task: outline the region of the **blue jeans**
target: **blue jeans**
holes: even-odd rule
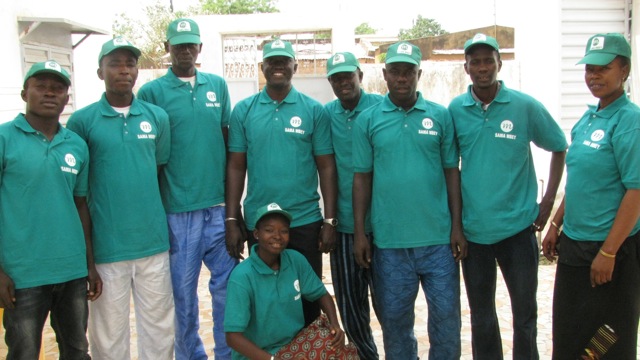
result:
[[[87,298],[87,282],[85,277],[62,283],[39,286],[31,288],[19,289],[15,291],[16,300],[14,309],[5,309],[3,321],[5,329],[5,339],[8,349],[7,360],[32,360],[38,358],[41,346],[43,327],[50,312],[51,318],[51,325],[55,332],[61,360],[91,359],[88,353],[88,342],[86,336],[88,311]]]
[[[503,359],[502,345],[495,303],[496,281],[496,260],[501,271],[510,296],[513,318],[513,359],[533,360],[539,358],[536,341],[537,333],[537,304],[536,295],[538,282],[537,277],[539,254],[536,238],[532,229],[529,227],[517,234],[492,245],[486,245],[468,242],[468,254],[462,266],[471,314],[472,340],[473,357],[477,360],[487,359],[494,360]]]
[[[226,343],[224,329],[224,313],[226,297],[226,287],[231,271],[239,261],[229,256],[226,249],[224,220],[225,214],[225,206],[217,206],[201,210],[167,215],[170,235],[170,260],[176,317],[175,352],[177,360],[192,359],[207,359],[207,355],[198,332],[199,326],[199,315],[197,289],[200,272],[203,262],[211,273],[209,288],[212,298],[214,348],[215,360],[231,359],[231,350]]]
[[[430,344],[429,359],[438,360],[459,359],[461,355],[461,336],[460,283],[459,268],[452,255],[449,244],[414,248],[392,249],[374,248],[372,262],[376,304],[383,335],[386,360],[410,360],[417,359],[417,341],[414,334],[415,312],[415,300],[421,283],[428,305],[428,332]]]

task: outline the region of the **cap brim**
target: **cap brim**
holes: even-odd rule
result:
[[[265,55],[263,55],[263,59],[271,57],[279,56],[283,56],[291,58],[295,58],[290,53],[283,50],[272,50],[272,51]]]
[[[28,77],[25,81],[25,83],[28,79],[40,74],[44,74],[44,73],[56,75],[58,77],[68,86],[72,85],[71,84],[71,80],[59,72],[54,70],[48,69],[43,69],[36,71]]]
[[[357,70],[358,68],[357,66],[351,65],[343,65],[345,66],[340,66],[336,67],[327,73],[327,77],[328,77],[334,74],[342,72],[346,72],[351,73]]]
[[[497,48],[492,44],[488,42],[480,41],[470,44],[468,47],[467,46],[464,50],[465,55],[472,49],[475,47],[482,45],[489,47],[494,50],[498,52],[499,52],[499,49]]]
[[[614,54],[598,52],[599,53],[593,53],[585,55],[576,65],[581,64],[585,64],[601,66],[607,65],[613,61],[616,58],[617,54]]]
[[[407,56],[394,56],[396,57],[388,58],[385,60],[385,64],[396,63],[404,62],[405,63],[410,63],[414,65],[420,65],[420,63],[415,60],[414,59]]]
[[[199,36],[197,35],[189,34],[186,34],[182,35],[178,35],[168,40],[170,45],[191,44],[201,44],[201,40]]]

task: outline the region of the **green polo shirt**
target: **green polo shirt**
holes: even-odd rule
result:
[[[465,235],[468,241],[481,244],[494,244],[518,233],[533,223],[538,215],[539,207],[537,203],[538,185],[530,146],[531,142],[542,149],[553,152],[566,150],[567,142],[564,133],[542,104],[530,96],[508,88],[501,82],[500,89],[492,103],[484,110],[481,102],[474,99],[471,84],[467,92],[453,99],[449,107],[457,135],[461,158],[461,183],[463,203],[463,224]]]
[[[355,124],[353,140],[353,157],[354,171],[361,173],[373,172],[372,206],[371,211],[375,246],[382,248],[408,248],[446,244],[450,244],[451,220],[447,197],[447,190],[444,169],[458,167],[458,157],[453,126],[450,115],[445,107],[426,100],[418,92],[418,101],[408,112],[393,104],[387,95],[382,102],[369,108],[362,113]]]
[[[257,208],[274,201],[293,216],[292,228],[323,219],[319,209],[318,174],[314,156],[333,154],[330,130],[330,120],[320,103],[292,88],[286,98],[280,103],[271,99],[265,90],[241,101],[236,105],[232,114],[229,131],[229,151],[246,153],[248,178],[247,187],[247,195],[244,202],[244,213],[247,226],[252,230],[257,220],[255,216]]]
[[[302,298],[312,302],[319,299],[328,292],[303,255],[293,250],[284,250],[280,256],[280,270],[273,270],[260,259],[256,251],[258,245],[255,244],[248,259],[240,263],[231,273],[227,287],[224,327],[225,332],[239,332],[259,347],[272,354],[291,341],[304,326],[304,316],[302,308]],[[234,360],[248,359],[234,350],[231,355]]]
[[[161,108],[134,98],[127,117],[115,111],[109,104],[104,94],[101,100],[75,112],[68,121],[67,127],[77,133],[87,142],[91,156],[91,170],[89,174],[89,205],[92,217],[94,258],[96,263],[107,263],[137,259],[157,254],[168,250],[169,246],[166,217],[160,197],[157,176],[157,166],[166,163],[169,155],[170,134],[168,116]]]
[[[82,197],[87,196],[89,160],[89,152],[85,143],[77,135],[61,126],[51,141],[30,126],[22,113],[12,121],[0,125],[0,266],[14,282],[16,289],[20,289],[65,282],[87,276],[86,250],[84,234],[73,196]]]
[[[196,71],[195,86],[176,77],[170,68],[165,76],[144,85],[138,92],[139,98],[163,108],[169,115],[171,127],[171,152],[170,157],[160,176],[160,185],[163,203],[168,214],[198,210],[224,203],[224,191],[226,159],[226,148],[221,129],[228,126],[229,118],[231,112],[230,99],[226,82],[220,76]]]
[[[611,229],[621,202],[628,189],[640,189],[640,108],[629,100],[625,94],[616,100],[601,111],[597,111],[597,107],[591,106],[573,128],[571,132],[572,141],[566,158],[567,174],[565,201],[564,232],[569,238],[581,241],[604,241]],[[629,235],[636,233],[640,228],[640,221],[634,227]]]
[[[352,203],[353,167],[352,151],[353,145],[352,139],[354,123],[363,110],[382,101],[384,97],[377,94],[370,94],[361,90],[360,99],[356,108],[352,111],[344,109],[341,104],[339,98],[325,105],[328,114],[331,119],[331,134],[338,176],[338,200],[337,215],[339,222],[337,229],[340,232],[353,234],[354,230],[354,219]],[[368,213],[365,223],[365,230],[371,233],[370,213]]]

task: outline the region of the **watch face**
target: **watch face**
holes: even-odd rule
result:
[[[334,218],[330,218],[332,219],[325,219],[324,222],[325,223],[329,224],[335,227],[336,225],[337,227],[338,221],[338,220]]]

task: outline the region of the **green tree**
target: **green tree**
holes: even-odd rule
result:
[[[363,22],[354,29],[354,33],[357,35],[376,34],[377,30],[371,27],[368,22]]]
[[[269,13],[275,13],[280,11],[276,6],[277,0],[200,0],[200,9],[199,13],[204,14],[246,14]]]
[[[132,19],[125,13],[118,14],[115,21],[112,26],[113,33],[117,36],[123,36],[132,42],[140,49],[142,54],[138,60],[139,68],[145,69],[152,68],[162,68],[165,54],[164,43],[166,39],[166,30],[169,23],[173,20],[180,17],[189,16],[188,12],[180,12],[172,13],[169,7],[165,5],[159,0],[154,4],[146,6],[144,10],[145,18],[141,19]]]
[[[400,29],[398,36],[399,40],[405,40],[421,38],[433,36],[443,35],[448,33],[446,30],[442,29],[441,24],[434,19],[428,18],[424,18],[419,14],[418,17],[412,22],[413,26],[409,29]]]

